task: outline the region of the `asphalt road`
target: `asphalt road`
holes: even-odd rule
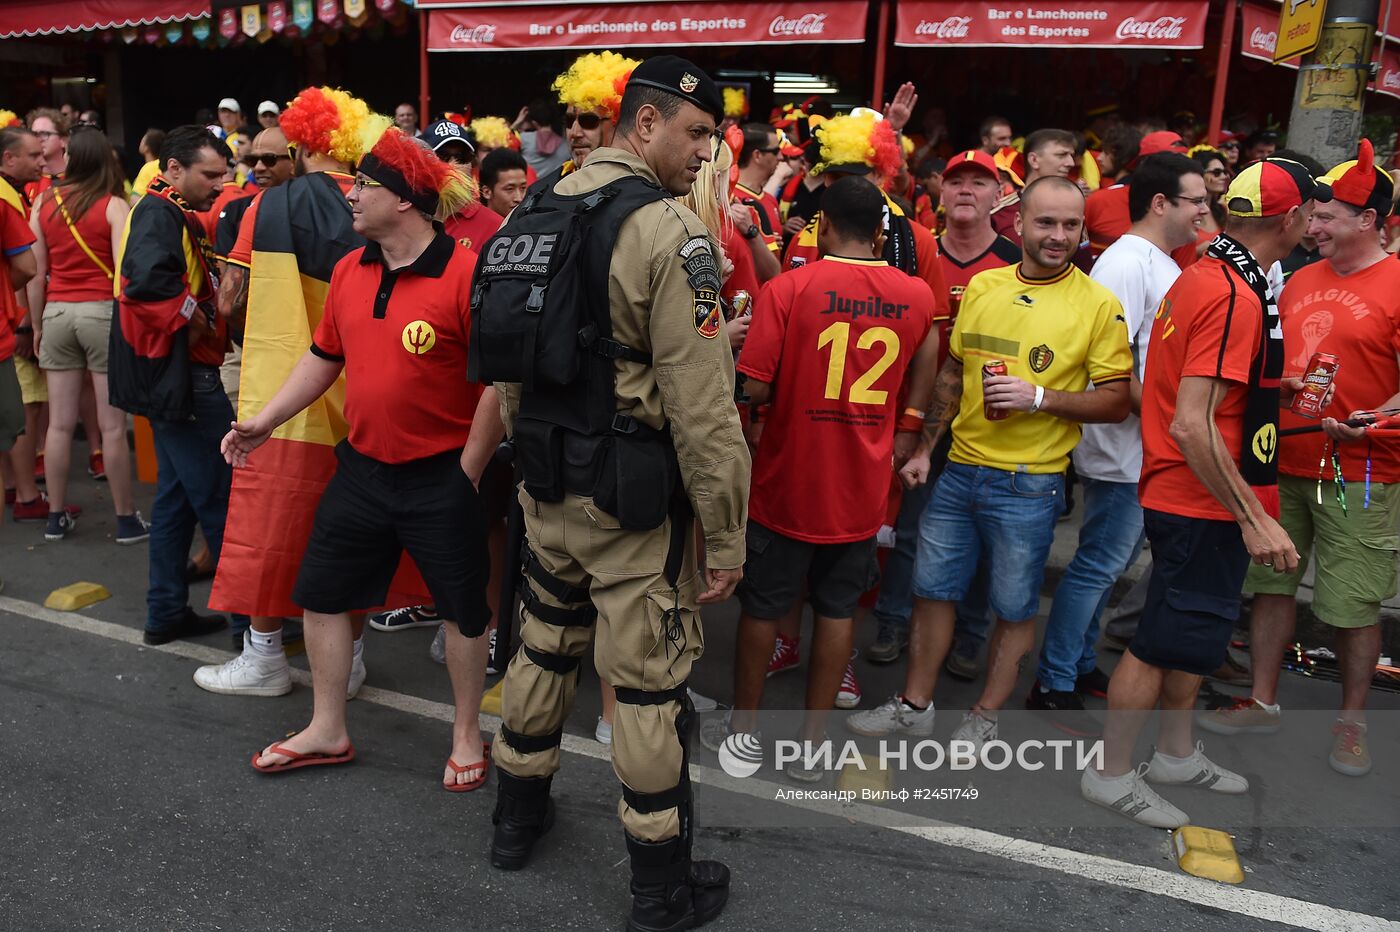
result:
[[[311,691],[303,685],[283,699],[226,698],[202,692],[190,680],[195,665],[230,651],[226,634],[158,650],[141,646],[147,552],[114,545],[105,487],[82,478],[70,497],[87,511],[70,540],[46,545],[40,525],[0,525],[0,835],[0,930],[619,929],[628,905],[626,860],[616,814],[617,788],[604,750],[591,739],[599,699],[589,670],[567,730],[564,768],[555,783],[559,822],[526,872],[501,874],[486,861],[495,783],[476,793],[448,796],[437,785],[449,743],[447,675],[426,657],[431,630],[367,636],[368,687],[350,711],[359,758],[352,766],[265,777],[248,767],[250,753],[306,721]],[[1400,782],[1388,761],[1363,781],[1378,807],[1374,825],[1319,826],[1318,810],[1301,805],[1292,824],[1250,825],[1251,805],[1205,811],[1230,813],[1247,880],[1237,888],[1188,877],[1172,861],[1165,833],[1094,818],[1063,784],[1046,793],[1046,806],[1064,807],[1064,819],[975,831],[929,827],[918,819],[883,829],[861,811],[794,814],[779,826],[753,784],[738,785],[696,746],[698,855],[722,858],[735,873],[731,902],[715,930],[984,929],[1399,929]],[[701,693],[727,699],[735,604],[706,613],[708,652],[691,682]],[[52,588],[79,580],[102,582],[113,597],[73,616],[39,607]],[[1335,685],[1286,676],[1284,706],[1325,709],[1335,700]],[[859,663],[867,707],[896,690],[903,667],[878,668]],[[769,680],[768,705],[798,708],[803,677],[795,672]],[[940,707],[968,706],[976,689],[948,680],[940,686]],[[1362,781],[1319,777],[1322,796],[1355,797]],[[1396,723],[1397,696],[1375,693],[1386,728]],[[148,511],[152,488],[138,485],[138,504]],[[957,824],[955,806],[936,815]],[[870,625],[860,626],[858,641],[874,637]],[[202,608],[207,582],[191,598]]]

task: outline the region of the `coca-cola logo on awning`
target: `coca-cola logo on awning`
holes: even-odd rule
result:
[[[1381,80],[1381,87],[1391,89],[1400,89],[1400,71],[1392,70],[1388,70],[1383,73]]]
[[[453,28],[450,35],[450,41],[454,44],[479,45],[492,43],[495,38],[496,28],[495,24],[480,24],[475,26],[458,25]]]
[[[1275,51],[1277,43],[1277,33],[1273,31],[1266,31],[1261,27],[1256,26],[1250,34],[1249,41],[1251,48],[1267,52],[1271,54]]]
[[[950,16],[940,21],[933,21],[921,20],[915,28],[915,35],[926,36],[933,36],[944,39],[959,39],[968,37],[972,18],[965,16]]]
[[[810,36],[823,34],[827,13],[807,13],[795,18],[777,16],[769,23],[768,35],[775,37]]]
[[[1120,22],[1115,33],[1117,39],[1158,40],[1176,40],[1182,37],[1186,17],[1161,16],[1155,20],[1139,20],[1134,17],[1128,17]]]

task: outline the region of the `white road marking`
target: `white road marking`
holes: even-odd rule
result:
[[[1400,932],[1400,922],[1280,895],[1215,883],[1187,875],[976,829],[900,814],[898,824],[891,824],[889,811],[860,803],[842,806],[839,815],[857,822],[896,831],[945,846],[995,857],[1102,883],[1318,932]],[[0,595],[0,610],[92,635],[204,663],[221,663],[236,656],[230,651],[179,641],[156,647],[144,646],[141,630],[81,615],[56,611],[25,601]],[[450,705],[366,685],[356,699],[417,716],[451,723],[454,709]],[[773,802],[773,783],[737,779],[715,768],[692,764],[692,782]],[[609,763],[610,751],[590,738],[565,733],[561,748],[569,753]],[[831,816],[832,808],[819,802],[793,799],[782,804]],[[310,674],[295,668],[291,671],[295,683],[310,686]],[[500,718],[482,713],[482,728],[494,731]]]

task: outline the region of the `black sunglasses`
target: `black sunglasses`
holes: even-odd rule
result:
[[[253,165],[261,165],[267,168],[273,168],[282,160],[291,160],[291,156],[284,154],[265,154],[261,155],[250,155],[247,160],[248,164]]]
[[[753,149],[754,152],[764,154],[772,154],[777,155],[780,151],[780,146],[775,146],[773,147]]]
[[[597,128],[602,123],[602,117],[595,113],[589,112],[579,112],[572,115],[566,113],[565,118],[565,129],[570,128],[576,121],[582,129],[590,131]]]

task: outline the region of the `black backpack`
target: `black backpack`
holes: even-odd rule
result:
[[[480,383],[521,383],[525,389],[570,387],[580,378],[583,353],[590,352],[612,358],[627,358],[650,365],[651,356],[613,341],[608,303],[608,264],[620,225],[637,208],[670,196],[665,190],[639,177],[625,177],[584,195],[566,196],[554,192],[561,175],[537,183],[500,229],[481,246],[471,297],[472,332],[469,348],[469,378]]]

